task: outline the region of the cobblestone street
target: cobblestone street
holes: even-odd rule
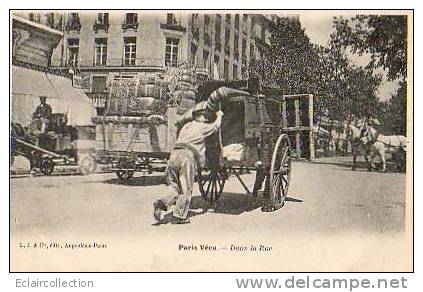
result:
[[[152,216],[152,202],[167,191],[162,175],[158,173],[147,176],[136,175],[131,181],[125,184],[120,183],[114,173],[98,174],[87,176],[63,176],[15,178],[11,180],[11,222],[12,252],[23,253],[18,244],[35,241],[69,240],[75,242],[95,240],[122,249],[132,261],[138,257],[126,247],[136,244],[137,248],[166,245],[170,251],[205,240],[213,246],[219,242],[224,250],[231,249],[231,245],[262,244],[278,246],[289,239],[293,254],[309,244],[306,239],[310,237],[324,238],[336,241],[341,239],[366,240],[364,235],[381,239],[385,236],[398,236],[403,234],[405,226],[405,174],[369,172],[362,169],[353,172],[349,167],[350,157],[316,159],[315,163],[297,162],[293,164],[289,196],[284,208],[272,213],[260,212],[261,201],[245,194],[235,177],[230,178],[220,199],[215,206],[206,204],[197,193],[191,203],[191,224],[180,226],[169,224],[156,224]],[[139,262],[122,266],[121,257],[115,269],[130,269],[144,266]],[[248,185],[254,184],[254,173],[241,176]],[[96,263],[87,261],[87,270]],[[153,260],[160,261],[160,255],[155,255]],[[348,249],[348,245],[339,247]],[[161,252],[167,253],[165,247]]]

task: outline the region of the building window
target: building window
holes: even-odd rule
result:
[[[255,47],[253,43],[251,43],[250,46],[250,60],[254,60],[255,58]]]
[[[65,27],[66,31],[76,30],[79,32],[81,28],[81,26],[78,13],[69,13],[67,19]]]
[[[178,22],[176,18],[175,14],[171,13],[168,13],[167,16],[167,22],[166,22],[167,24],[172,26],[173,25],[178,25]]]
[[[221,31],[221,17],[220,15],[216,15],[215,24],[215,48],[220,51],[221,49],[221,43],[220,39]]]
[[[107,39],[105,38],[97,38],[95,39],[94,50],[95,50],[94,55],[94,65],[97,66],[104,66],[106,65],[107,55]]]
[[[197,47],[193,42],[191,45],[191,65],[194,66],[196,65],[196,59],[197,51]]]
[[[79,39],[68,39],[68,54],[67,65],[70,66],[76,67],[78,64],[79,45]]]
[[[180,19],[176,17],[176,14],[172,13],[168,13],[166,19],[166,23],[164,23],[160,24],[160,27],[164,29],[168,29],[173,30],[184,32],[186,31],[186,28],[183,27],[182,28]]]
[[[209,55],[210,55],[208,51],[207,50],[203,50],[203,58],[204,68],[209,68],[210,66]]]
[[[243,14],[243,18],[242,29],[243,33],[247,34],[248,26],[248,16],[247,14]]]
[[[231,14],[226,14],[225,17],[226,23],[230,24],[231,22]]]
[[[204,15],[204,43],[209,46],[211,45],[210,28],[211,19],[210,15],[206,15],[208,14]]]
[[[230,32],[229,28],[225,28],[225,46],[228,45],[229,47],[230,36]]]
[[[166,38],[165,57],[165,65],[168,66],[173,67],[177,67],[178,65],[178,55],[179,39],[177,38],[172,37],[168,37]]]
[[[127,65],[135,65],[136,55],[136,37],[125,37],[124,40],[124,64]]]
[[[239,58],[239,34],[237,33],[235,33],[234,38],[234,58],[238,60]]]
[[[246,57],[246,48],[247,44],[246,39],[243,38],[242,41],[242,59],[245,59]]]
[[[109,14],[107,13],[98,13],[97,19],[96,20],[93,26],[94,31],[97,32],[99,31],[97,30],[104,29],[107,33],[109,26]]]
[[[233,79],[237,80],[238,78],[238,66],[234,64],[233,65]]]
[[[211,22],[211,16],[209,14],[205,14],[204,16],[204,20],[205,26],[209,26]]]
[[[41,17],[39,13],[29,13],[29,20],[33,22],[40,23],[41,21]]]
[[[228,56],[230,52],[230,31],[228,27],[226,27],[225,30],[225,46],[224,44],[225,50],[225,52]]]
[[[109,22],[109,14],[107,13],[98,13],[97,23],[98,22],[100,24],[108,24]]]
[[[212,70],[212,77],[215,81],[216,80],[220,79],[219,72],[219,58],[216,54],[214,57],[214,62]]]
[[[137,22],[137,14],[135,13],[126,13],[125,22],[127,24],[136,24]]]
[[[229,62],[230,61],[226,60],[224,62],[224,78],[225,80],[229,80]]]
[[[239,22],[240,18],[239,14],[235,14],[235,29],[239,29]]]
[[[131,29],[137,30],[138,26],[138,17],[137,13],[126,13],[124,23],[123,22],[122,27],[124,30],[126,29],[133,28]]]
[[[198,27],[198,18],[199,14],[192,14],[191,17],[191,25],[192,29],[194,29]]]

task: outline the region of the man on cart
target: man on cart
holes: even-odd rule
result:
[[[37,146],[45,148],[52,148],[50,139],[48,139],[47,132],[47,128],[51,118],[52,114],[52,109],[50,105],[46,103],[47,97],[45,96],[40,96],[40,103],[37,107],[35,111],[32,115],[32,121],[30,127],[28,138],[30,142]],[[37,162],[41,159],[35,151],[31,156],[33,158],[31,162],[31,175],[41,171]]]
[[[37,107],[35,112],[33,114],[33,119],[40,119],[44,118],[45,119],[49,119],[52,113],[52,109],[50,105],[46,102],[47,97],[45,96],[40,96],[40,103]]]
[[[32,123],[33,131],[42,133],[46,133],[47,131],[47,127],[51,117],[52,113],[52,109],[50,105],[46,102],[47,97],[45,96],[40,96],[40,103],[37,107],[35,111],[32,115]]]

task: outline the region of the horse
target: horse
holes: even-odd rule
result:
[[[355,120],[357,121],[351,121],[348,123],[344,123],[344,131],[346,135],[346,140],[349,140],[353,157],[353,161],[352,170],[356,170],[356,160],[358,155],[362,152],[367,165],[369,162],[368,157],[369,151],[368,147],[367,147],[363,144],[361,140],[362,136],[362,128],[363,124],[362,121]],[[368,166],[369,171],[370,170],[370,166]]]
[[[397,161],[405,157],[407,140],[404,136],[400,135],[396,135],[386,136],[381,134],[374,128],[368,125],[363,129],[361,140],[363,144],[370,148],[371,157],[369,166],[370,170],[376,168],[374,160],[378,155],[382,163],[382,171],[386,172],[387,169],[386,156],[388,153],[392,155],[392,157],[397,157]],[[399,163],[398,167],[401,165]]]

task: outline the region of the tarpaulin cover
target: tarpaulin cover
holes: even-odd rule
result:
[[[27,125],[31,122],[32,114],[40,102],[39,96],[47,96],[47,103],[51,105],[53,113],[63,113],[67,114],[68,124],[74,126],[84,126],[92,124],[92,119],[96,114],[95,108],[90,100],[81,89],[72,88],[72,81],[65,77],[48,74],[34,70],[13,66],[12,69],[12,95],[11,99],[12,109],[12,121]]]

